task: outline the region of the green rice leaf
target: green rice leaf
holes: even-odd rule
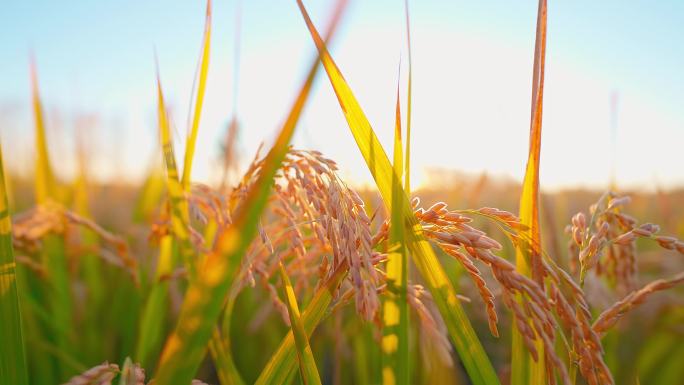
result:
[[[320,385],[321,383],[318,371],[309,342],[308,337],[301,320],[301,317],[293,287],[285,270],[284,266],[280,262],[279,267],[280,273],[283,283],[287,308],[292,332],[294,337],[302,380],[305,385]]]
[[[0,385],[23,385],[28,384],[28,378],[24,344],[17,286],[16,263],[13,253],[11,223],[6,190],[2,154],[0,148],[0,326],[0,363]]]
[[[348,266],[343,263],[335,272],[317,291],[309,304],[301,315],[301,321],[307,336],[310,337],[314,330],[324,317],[331,302],[343,279],[347,276],[348,270]],[[274,354],[272,356],[255,383],[255,385],[275,385],[285,383],[282,379],[289,378],[295,373],[297,357],[294,336],[291,330],[285,337]]]
[[[73,316],[70,279],[67,264],[63,237],[53,234],[49,234],[44,238],[41,250],[41,262],[49,273],[47,290],[50,294],[50,300],[49,304],[51,315],[50,326],[54,332],[49,337],[56,345],[60,349],[67,353],[71,352],[73,345],[69,335],[73,328]],[[57,186],[50,162],[41,100],[39,90],[36,66],[32,58],[30,67],[32,86],[32,99],[35,127],[36,153],[35,176],[35,199],[37,205],[46,205],[51,202],[59,202]],[[62,378],[66,377],[69,373],[59,373]]]
[[[139,329],[140,331],[135,353],[135,359],[145,368],[153,366],[161,348],[166,330],[165,325],[168,303],[168,293],[169,285],[168,281],[162,279],[163,276],[171,273],[173,268],[172,259],[173,238],[169,235],[165,235],[160,241],[160,248],[155,279],[142,312]]]

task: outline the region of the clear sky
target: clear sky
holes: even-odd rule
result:
[[[33,154],[28,68],[29,52],[35,53],[48,122],[53,161],[65,176],[73,169],[74,126],[77,118],[90,117],[91,171],[100,180],[114,177],[141,178],[156,153],[154,50],[158,54],[162,79],[176,127],[177,154],[182,154],[191,88],[202,37],[205,3],[201,1],[124,0],[115,2],[28,0],[0,4],[0,133],[7,163],[20,172],[30,173]],[[550,0],[544,109],[541,182],[543,187],[606,186],[613,158],[619,183],[626,187],[676,186],[684,184],[682,153],[684,142],[684,1],[562,1]],[[527,152],[536,1],[494,1],[410,0],[413,47],[413,180],[425,182],[424,169],[438,167],[522,178]],[[235,104],[242,125],[240,148],[244,157],[251,157],[261,141],[271,141],[291,103],[315,50],[294,0],[243,0],[241,8],[241,52],[237,104],[233,79],[236,0],[215,0],[210,71],[194,171],[195,179],[208,181],[218,176],[219,143]],[[405,93],[406,54],[403,0],[352,0],[330,50],[386,147],[390,149],[399,61],[402,65],[402,88]],[[326,77],[320,75],[294,140],[297,146],[318,149],[339,162],[345,176],[360,184],[370,180]],[[332,0],[305,0],[316,26],[323,30]],[[609,100],[614,92],[618,97],[616,146],[611,145]]]

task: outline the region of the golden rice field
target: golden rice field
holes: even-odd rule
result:
[[[152,169],[142,185],[89,183],[87,159],[79,154],[80,172],[72,181],[55,177],[60,162],[48,138],[37,64],[31,67],[35,149],[34,179],[19,178],[0,167],[0,384],[122,384],[386,384],[684,384],[684,192],[575,191],[541,192],[539,176],[546,44],[546,0],[539,0],[534,61],[527,168],[522,185],[488,178],[455,177],[452,183],[411,190],[411,62],[408,66],[408,104],[397,99],[393,148],[384,149],[325,42],[333,35],[347,1],[340,0],[323,35],[309,17],[303,1],[296,0],[318,54],[270,148],[261,148],[242,169],[235,162],[237,124],[231,124],[226,133],[224,172],[238,175],[233,182],[215,186],[193,182],[192,172],[208,74],[212,26],[211,7],[208,3],[189,131],[182,155],[174,149],[174,126],[165,103],[163,78],[158,75],[156,93],[160,167]],[[376,183],[374,188],[357,190],[340,176],[336,162],[315,149],[292,148],[290,142],[316,76],[334,90],[354,141]],[[407,1],[406,30],[411,31]]]

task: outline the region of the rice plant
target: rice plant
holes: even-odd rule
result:
[[[674,294],[684,279],[681,263],[671,263],[678,271],[666,271],[660,261],[684,256],[684,242],[673,228],[640,221],[628,211],[650,221],[666,218],[639,205],[631,212],[629,194],[616,191],[571,198],[580,211],[566,217],[568,207],[546,205],[539,180],[548,2],[539,0],[534,59],[528,158],[524,178],[511,202],[500,197],[478,208],[463,206],[483,201],[486,178],[477,183],[472,199],[451,200],[452,190],[411,189],[411,136],[420,135],[420,127],[412,127],[412,72],[409,1],[404,1],[408,51],[407,84],[398,81],[391,160],[327,45],[335,34],[348,2],[337,0],[324,36],[320,35],[302,0],[292,2],[299,10],[316,52],[271,147],[257,150],[248,165],[240,170],[233,154],[238,123],[233,116],[224,149],[223,176],[239,169],[235,182],[210,185],[193,181],[192,170],[201,124],[212,42],[212,7],[208,0],[183,161],[178,163],[174,143],[174,123],[165,98],[163,61],[156,64],[156,120],[162,168],[151,168],[143,185],[132,187],[109,202],[87,181],[87,161],[81,156],[80,174],[72,181],[57,179],[48,141],[37,64],[31,64],[35,151],[34,180],[26,184],[34,192],[11,204],[0,152],[0,384],[224,384],[478,384],[681,384],[683,304]],[[317,150],[292,147],[291,142],[317,76],[329,82],[351,134],[376,184],[374,189],[356,189],[342,177],[337,163]],[[125,224],[116,224],[90,209],[98,204],[128,214]],[[565,232],[555,231],[553,221],[568,222]],[[663,198],[636,196],[638,202]],[[402,106],[400,89],[408,95]]]

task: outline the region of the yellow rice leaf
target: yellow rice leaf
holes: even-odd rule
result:
[[[176,163],[172,137],[160,79],[159,74],[157,74],[158,108],[158,122],[160,133],[160,137],[167,176],[167,188],[169,196],[172,228],[175,236],[180,240],[182,257],[187,259],[189,250],[189,234],[188,230],[189,216],[188,204],[185,198],[183,188],[178,179],[178,172]],[[195,265],[186,260],[187,268],[191,269]]]
[[[435,301],[448,329],[450,336],[471,379],[476,384],[498,384],[499,380],[456,295],[455,291],[430,245],[423,235],[421,227],[414,215],[407,196],[404,191],[398,198],[406,221],[406,239],[409,250]],[[392,200],[392,186],[399,178],[394,171],[385,152],[359,104],[337,66],[328,52],[324,43],[310,19],[301,0],[296,0],[313,39],[319,51],[320,57],[352,133],[386,204],[391,210]]]
[[[30,68],[32,87],[32,101],[35,124],[36,158],[35,189],[36,203],[43,204],[50,198],[54,199],[54,195],[56,191],[54,176],[50,162],[45,129],[42,103],[40,99],[37,72],[35,62],[32,57],[30,64]]]
[[[211,30],[211,0],[207,0],[206,13],[206,17],[204,35],[202,46],[202,52],[200,60],[199,80],[195,103],[191,129],[186,142],[184,161],[183,173],[181,181],[184,191],[189,191],[193,159],[198,132],[202,107],[204,98],[209,61]]]
[[[530,243],[517,247],[516,252],[516,261],[517,269],[522,273],[531,277],[539,284],[543,285],[541,274],[541,239],[539,223],[539,172],[542,120],[545,51],[546,43],[546,21],[547,9],[546,0],[539,0],[533,76],[529,152],[520,203],[520,210],[519,215],[523,224],[527,226],[524,236]],[[512,383],[539,384],[544,384],[546,380],[544,361],[535,362],[525,347],[520,333],[514,328],[513,335],[512,358]],[[540,357],[544,357],[543,351],[544,347],[541,341],[537,341],[536,347]]]
[[[399,201],[404,193],[402,189],[401,182],[403,155],[402,150],[400,100],[399,85],[397,85],[393,164],[397,178],[393,179],[391,214],[391,224],[389,242],[394,250],[388,255],[387,270],[387,280],[389,289],[383,303],[383,338],[381,346],[383,362],[383,381],[384,385],[409,384],[409,376],[408,315],[408,304],[406,295],[407,291],[408,275],[407,267],[408,263],[405,245],[404,218],[401,205]]]

